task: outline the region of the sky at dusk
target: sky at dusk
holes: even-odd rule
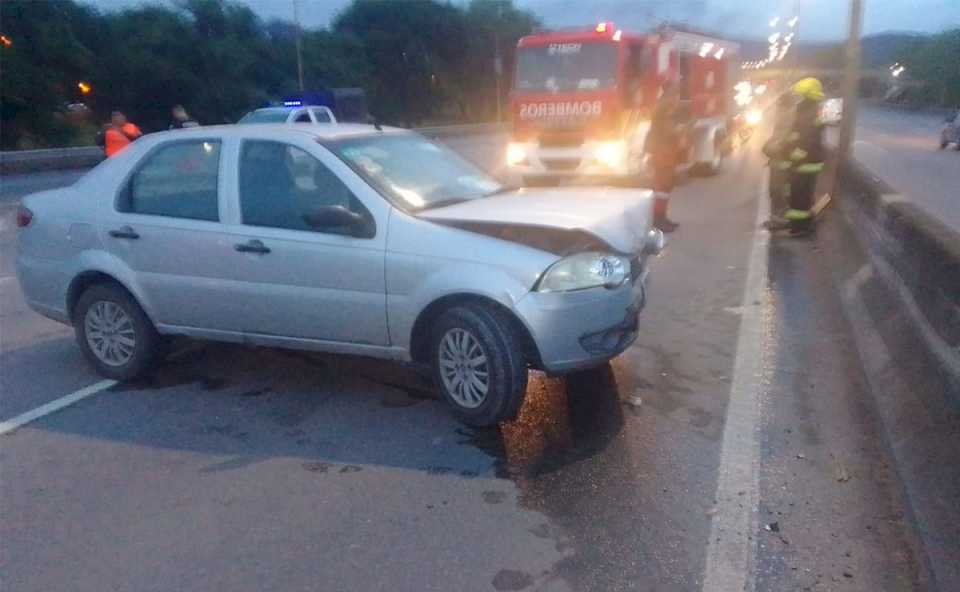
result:
[[[730,36],[759,38],[767,36],[769,20],[778,15],[792,16],[798,6],[801,16],[801,38],[810,41],[839,40],[846,35],[848,1],[838,0],[515,0],[515,4],[536,13],[547,26],[573,26],[609,19],[624,29],[644,30],[666,19],[682,22],[702,28],[724,33]],[[960,26],[960,0],[865,0],[864,30],[866,34],[888,31],[913,31],[929,33]],[[349,4],[350,0],[298,0],[302,25],[308,28],[326,27],[337,13]],[[293,0],[234,0],[248,5],[265,20],[277,18],[292,20]],[[144,0],[89,0],[87,2],[108,11],[144,4]],[[155,0],[151,3],[168,3],[172,0]],[[468,0],[454,0],[454,3],[464,3]],[[400,2],[419,0],[394,0]]]

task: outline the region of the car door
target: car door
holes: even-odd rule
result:
[[[232,239],[221,222],[222,138],[212,136],[204,139],[179,139],[161,143],[146,153],[121,185],[111,211],[107,212],[101,227],[102,239],[108,250],[126,264],[155,322],[162,325],[219,329],[227,328],[229,322],[219,305],[228,275],[223,265],[234,256]]]
[[[234,228],[237,248],[231,268],[235,285],[230,306],[235,312],[239,330],[245,333],[380,346],[388,344],[384,266],[385,231],[389,205],[339,160],[313,141],[299,144],[248,138],[239,145],[236,198],[238,223]],[[324,206],[338,206],[355,213],[369,223],[364,233],[354,233],[350,228],[310,226],[304,216]],[[340,177],[347,177],[352,187]]]

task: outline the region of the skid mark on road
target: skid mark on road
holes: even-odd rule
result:
[[[723,434],[715,506],[707,548],[706,565],[702,590],[706,592],[750,591],[754,589],[755,540],[759,494],[758,475],[758,433],[760,392],[763,384],[763,340],[767,323],[765,315],[768,307],[768,293],[766,289],[769,235],[760,227],[769,214],[766,183],[761,183],[758,199],[757,220],[752,241],[748,272],[744,290],[734,370]]]
[[[113,386],[118,382],[114,380],[103,380],[26,412],[6,421],[0,422],[0,435],[5,435],[27,424],[47,415],[54,413]]]

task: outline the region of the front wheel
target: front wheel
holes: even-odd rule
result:
[[[504,313],[482,305],[467,305],[453,308],[442,314],[433,328],[431,352],[434,380],[438,389],[458,417],[466,423],[475,426],[486,426],[515,417],[523,401],[527,383],[527,369],[520,340],[516,330]]]
[[[73,318],[77,341],[83,354],[101,375],[118,380],[128,380],[137,377],[150,367],[160,352],[160,337],[149,319],[138,304],[124,289],[112,284],[97,284],[86,290],[80,297],[75,309]]]
[[[945,139],[941,139],[939,147],[940,150],[945,150],[949,144],[949,142]],[[958,149],[960,149],[960,144],[958,144]]]

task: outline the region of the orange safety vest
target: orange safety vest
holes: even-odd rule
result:
[[[104,147],[106,156],[111,157],[122,150],[134,140],[143,135],[138,127],[131,123],[127,123],[119,129],[111,127],[106,130],[104,136]]]

